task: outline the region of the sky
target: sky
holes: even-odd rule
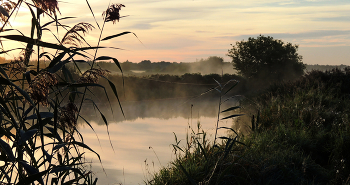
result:
[[[117,58],[121,62],[128,60],[132,62],[139,62],[143,60],[150,60],[154,62],[166,61],[171,62],[192,62],[212,56],[224,57],[224,61],[230,62],[232,60],[227,55],[229,49],[238,41],[246,40],[250,37],[256,37],[260,35],[271,36],[277,39],[299,45],[298,53],[303,56],[303,62],[307,64],[334,65],[350,65],[350,1],[346,0],[243,0],[239,1],[227,0],[121,0],[117,1],[111,0],[111,3],[121,3],[125,5],[120,12],[121,16],[126,16],[115,24],[111,22],[106,23],[103,33],[102,38],[122,32],[129,31],[136,34],[137,38],[132,34],[126,35],[102,42],[100,46],[115,47],[122,49],[103,49],[98,51],[98,56],[106,55]],[[77,0],[73,1],[63,0],[59,2],[60,13],[59,17],[77,17],[73,19],[62,20],[61,23],[72,27],[79,22],[88,22],[97,27],[94,19],[87,5],[85,0]],[[25,34],[29,35],[31,17],[28,8],[22,7],[15,18],[10,18],[11,25]],[[102,26],[102,12],[108,7],[109,1],[95,0],[88,0],[95,14],[97,22]],[[86,35],[86,39],[92,46],[96,46],[100,33],[100,29],[95,29]],[[42,41],[55,42],[54,38],[49,31],[45,31]],[[15,43],[9,45],[10,41],[4,41],[6,47],[17,47]],[[58,37],[60,38],[64,35],[65,31],[60,29]],[[17,56],[14,52],[5,57],[9,58]],[[56,28],[52,25],[50,28],[54,33]],[[47,16],[40,21],[45,23]],[[18,34],[18,32],[11,32],[11,34]]]

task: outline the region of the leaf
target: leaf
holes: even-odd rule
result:
[[[43,154],[44,153],[46,157],[48,162],[51,164],[52,156],[53,155],[47,154],[49,153],[45,150],[43,150]]]
[[[99,87],[105,89],[105,87],[101,85],[93,83],[83,83],[79,84],[69,84],[69,87],[73,87],[76,88],[83,87],[94,86]]]
[[[185,152],[182,148],[177,145],[171,144],[174,148],[175,149],[176,148],[185,153]]]
[[[239,81],[235,81],[237,82],[227,90],[224,94],[225,95],[230,91],[236,86],[238,86],[236,85],[240,82]]]
[[[221,113],[226,112],[237,109],[238,108],[242,108],[239,106],[234,106],[236,107],[232,107],[227,109],[223,111],[221,111]]]
[[[113,91],[117,99],[121,110],[124,117],[125,119],[125,115],[123,111],[121,103],[119,99],[115,85],[113,84],[114,83],[109,80],[110,79],[104,78],[108,80],[109,84]]]
[[[95,178],[94,183],[93,181],[93,185],[96,185],[97,183],[98,178]]]
[[[227,137],[223,136],[221,137],[217,137],[221,139],[232,140],[232,138]]]
[[[226,117],[221,119],[222,120],[236,117],[244,115],[245,114],[238,114],[229,116]]]
[[[69,144],[77,145],[84,148],[89,150],[97,155],[99,159],[100,163],[102,163],[101,159],[99,154],[90,148],[90,147],[83,143],[75,141],[74,141]]]
[[[127,34],[131,33],[133,32],[126,31],[115,35],[114,35],[103,38],[101,41],[107,40],[117,37]],[[135,33],[133,33],[136,37],[137,37]]]
[[[30,130],[27,130],[29,131],[25,132],[22,130],[20,130],[20,137],[21,137],[18,143],[20,145],[24,143],[34,135],[38,130],[39,129],[34,129]]]
[[[111,141],[110,136],[109,129],[108,128],[108,124],[107,120],[103,114],[97,106],[93,100],[88,99],[86,100],[90,100],[99,112],[107,128],[107,133],[109,138],[110,144],[114,152],[114,148]]]
[[[56,138],[60,144],[61,143],[63,142],[60,136],[54,129],[50,127],[46,127],[55,137],[56,135]]]
[[[4,141],[0,138],[0,146],[2,149],[3,152],[4,150],[10,160],[13,162],[15,161],[15,158],[12,152],[12,150],[9,144]]]
[[[3,54],[14,50],[21,49],[22,50],[26,48],[15,48],[13,49],[8,50],[4,51],[1,51],[0,54]],[[1,7],[1,6],[0,5],[0,7]]]
[[[3,8],[0,4],[0,13],[8,18],[9,18],[10,15],[8,13],[5,8]]]
[[[41,35],[37,37],[41,38],[39,37],[41,37],[42,33],[42,29],[40,28],[40,24],[38,23],[37,18],[33,10],[30,5],[31,4],[26,3],[31,13],[32,17],[32,30],[31,34],[35,33],[33,32],[34,28],[33,25],[35,25],[35,26],[39,33],[37,34]],[[31,35],[31,38],[33,38],[33,35]]]
[[[1,66],[0,69],[0,73],[4,75],[2,76],[4,76],[8,79],[9,78],[7,74]]]
[[[58,20],[62,20],[66,19],[77,18],[75,17],[62,17],[64,18],[57,19],[57,21],[56,20],[48,22],[43,25],[42,24],[42,28],[43,28],[53,23],[58,21]]]
[[[68,166],[57,166],[59,167],[55,167],[49,172],[51,173],[55,173],[63,171],[68,171],[72,169],[72,167]]]
[[[100,145],[100,141],[98,136],[91,124],[83,117],[79,114],[79,117],[83,119],[93,131],[95,134],[98,140],[98,141]]]
[[[238,134],[234,129],[227,127],[220,127],[217,129],[223,129],[221,128],[227,129],[233,131],[237,136]]]
[[[34,107],[32,106],[31,106],[24,112],[23,116],[26,117],[28,113],[32,111]]]
[[[70,82],[73,82],[74,80],[72,75],[70,71],[71,70],[68,70],[65,66],[64,64],[62,67],[62,72],[64,76],[66,81],[70,80]]]
[[[19,91],[25,98],[30,104],[31,102],[31,105],[35,105],[33,101],[31,99],[27,92],[26,92],[19,87],[14,84],[11,82],[11,85],[15,87],[17,91]]]
[[[15,137],[9,130],[5,130],[5,128],[1,127],[0,126],[0,131],[1,137],[4,136],[8,137],[6,138],[11,138],[10,134]]]
[[[55,66],[58,62],[62,60],[62,59],[65,55],[67,52],[65,51],[63,52],[62,52],[57,56],[53,59],[47,68],[51,68]]]
[[[193,185],[197,185],[197,183],[195,181],[189,174],[181,164],[180,162],[179,165],[180,169],[184,172],[188,179],[191,183]]]
[[[2,173],[2,175],[4,175],[7,181],[7,182],[11,182],[11,179],[8,175],[6,171],[5,173],[5,171],[1,165],[0,170]]]
[[[9,80],[2,77],[0,77],[0,84],[3,85],[12,85],[10,81]]]
[[[32,174],[36,174],[39,173],[39,170],[36,168],[30,165],[23,161],[19,161],[20,165],[21,163],[22,165],[28,173],[32,175]]]
[[[204,149],[197,139],[196,139],[199,147],[200,147],[201,150],[206,160],[208,160],[206,151]]]
[[[46,118],[50,118],[54,117],[54,114],[51,112],[41,112],[39,113],[41,118],[43,119]],[[37,117],[38,119],[37,114],[33,114],[33,115],[27,117],[26,120],[33,119],[37,119]]]
[[[53,73],[55,73],[59,70],[66,64],[70,62],[69,60],[64,60],[66,61],[61,61],[56,65],[49,69],[48,72]]]
[[[11,40],[17,41],[19,42],[23,42],[29,44],[31,44],[48,48],[54,49],[61,50],[69,52],[73,52],[73,51],[61,45],[59,45],[51,43],[44,42],[40,40],[36,39],[33,39],[25,36],[19,35],[6,35],[4,36],[0,36],[0,38],[5,38]]]
[[[215,78],[214,80],[220,87],[221,89],[222,87],[222,86]],[[220,92],[221,92],[221,91],[220,90]]]
[[[112,59],[114,62],[118,67],[122,73],[123,73],[122,69],[118,60],[115,58],[107,56],[102,56],[95,59],[96,60],[108,60]]]
[[[39,58],[42,58],[44,55],[46,58],[49,59],[49,61],[51,61],[51,57],[49,55],[51,55],[52,56],[53,55],[47,52],[44,52],[39,55]],[[49,55],[48,54],[49,54]]]
[[[48,170],[44,170],[46,171],[39,172],[35,174],[31,175],[28,176],[24,178],[20,178],[19,182],[15,185],[26,185],[30,184],[36,180],[40,182],[38,183],[44,184],[42,177],[46,175],[45,174],[49,171]]]

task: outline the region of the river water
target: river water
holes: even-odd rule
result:
[[[101,156],[102,163],[100,163],[96,155],[86,150],[86,160],[92,162],[90,166],[95,174],[98,178],[98,184],[144,184],[144,181],[151,178],[154,173],[158,171],[161,167],[167,167],[175,157],[171,145],[175,143],[174,134],[181,140],[180,146],[184,146],[186,135],[189,131],[189,126],[197,131],[197,122],[201,124],[202,129],[208,133],[210,138],[214,138],[215,129],[217,118],[218,104],[217,100],[210,101],[198,100],[194,101],[183,99],[178,99],[174,100],[167,100],[132,102],[123,102],[122,106],[125,114],[125,118],[122,116],[119,105],[113,105],[113,115],[108,105],[101,105],[102,109],[100,108],[107,118],[109,135],[107,133],[107,128],[98,111],[91,108],[84,112],[85,117],[93,127],[94,131],[85,123],[80,123],[79,130],[84,138],[84,142]],[[219,126],[231,127],[233,124],[233,119],[221,120]],[[229,107],[238,105],[232,101],[222,105],[222,110]],[[226,135],[225,131],[220,131],[218,135]]]

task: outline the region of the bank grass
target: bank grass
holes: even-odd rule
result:
[[[311,71],[297,81],[274,85],[269,88],[261,94],[253,97],[247,97],[242,103],[243,111],[251,117],[250,122],[245,123],[251,132],[238,135],[232,132],[226,137],[232,139],[223,139],[214,146],[212,141],[207,140],[205,146],[195,148],[190,152],[185,152],[186,147],[182,147],[182,154],[176,154],[176,159],[156,173],[145,183],[150,184],[350,184],[350,143],[349,120],[350,105],[349,96],[350,70],[347,68],[343,70],[335,69],[323,72],[319,71]],[[192,140],[193,145],[198,141]]]

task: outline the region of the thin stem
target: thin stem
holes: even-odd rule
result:
[[[217,136],[218,127],[219,123],[219,119],[221,108],[222,93],[222,87],[220,90],[219,104],[218,109],[217,120],[216,129],[214,141],[213,147],[214,145],[215,147]]]
[[[99,45],[100,45],[102,35],[106,21],[105,22],[107,14],[103,19],[103,24],[102,28],[100,32],[99,41],[98,39],[97,47],[95,51],[94,58],[92,62],[91,68],[89,69],[93,69],[93,65],[94,66],[97,54]],[[82,108],[83,101],[84,101],[87,89],[87,87],[85,87],[82,99],[80,102],[80,104],[77,115],[76,120],[78,120],[79,115]],[[109,8],[109,5],[108,6]]]

